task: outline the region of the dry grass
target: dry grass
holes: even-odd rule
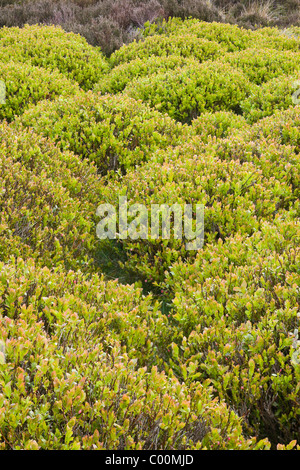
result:
[[[244,6],[244,14],[248,16],[256,16],[262,20],[266,23],[276,22],[280,19],[280,15],[282,15],[283,11],[283,7],[276,4],[274,0],[267,0],[264,2],[257,0],[248,1],[248,5]]]

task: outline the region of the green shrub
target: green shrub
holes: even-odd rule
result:
[[[158,56],[152,56],[146,59],[139,58],[121,64],[115,67],[107,74],[103,78],[100,82],[95,85],[94,90],[103,93],[116,93],[124,90],[124,89],[130,82],[136,78],[172,70],[177,70],[177,74],[181,72],[181,68],[188,65],[196,67],[200,62],[192,57],[186,57],[175,55],[170,55],[163,58],[163,60]]]
[[[104,173],[109,170],[125,169],[145,161],[154,150],[176,144],[188,130],[168,117],[150,109],[141,102],[123,95],[109,96],[111,95],[102,96],[96,93],[89,92],[79,94],[73,97],[61,98],[51,103],[45,101],[27,111],[18,121],[24,125],[32,127],[35,131],[53,139],[62,150],[69,149],[83,158],[88,159],[96,163],[100,172]]]
[[[145,28],[144,35],[147,36],[155,34],[163,34],[173,36],[189,34],[208,40],[214,41],[222,45],[229,52],[241,50],[248,48],[252,35],[251,31],[248,31],[235,25],[226,24],[215,22],[205,22],[194,19],[190,19],[183,21],[177,18],[172,18],[167,21],[163,21],[161,25],[154,24],[152,25],[148,24]]]
[[[20,258],[10,258],[6,265],[1,264],[1,291],[3,312],[7,317],[15,319],[19,316],[21,307],[24,303],[31,306],[37,312],[43,312],[43,318],[46,332],[52,336],[54,328],[60,326],[63,332],[68,322],[75,324],[74,311],[79,325],[78,335],[67,328],[62,340],[64,347],[77,347],[79,342],[85,342],[91,341],[92,345],[101,344],[107,353],[115,343],[121,342],[127,348],[130,359],[137,359],[139,367],[160,365],[161,360],[159,355],[167,335],[166,317],[161,314],[158,302],[153,299],[151,295],[144,296],[141,288],[137,288],[133,285],[121,285],[118,280],[108,281],[100,274],[84,275],[81,270],[71,271],[65,271],[58,267],[50,268],[40,267],[30,258],[26,268],[25,261]],[[108,342],[102,343],[105,335]],[[68,337],[67,332],[73,333]],[[89,329],[80,328],[84,326]],[[152,347],[154,342],[156,346]]]
[[[244,117],[237,115],[232,112],[224,111],[220,111],[218,112],[210,112],[204,113],[195,119],[191,123],[191,133],[198,135],[201,139],[201,141],[206,143],[213,138],[219,139],[224,138],[229,136],[233,130],[238,129],[244,129],[247,127],[247,123]]]
[[[260,48],[272,48],[278,51],[286,51],[288,50],[298,52],[300,47],[300,43],[299,38],[293,37],[288,37],[283,34],[283,30],[280,28],[272,27],[266,27],[258,29],[252,33],[251,38],[252,36],[253,45],[254,47],[256,43]]]
[[[243,115],[247,121],[247,122],[251,124],[265,117],[273,115],[276,110],[285,110],[290,107],[295,105],[293,96],[299,86],[298,84],[299,74],[293,74],[295,75],[280,76],[268,81],[260,86],[255,85],[251,87],[251,92],[246,100],[240,104],[243,111]]]
[[[297,135],[298,124],[296,118],[300,112],[297,108],[292,111],[292,115],[281,116],[281,124],[280,141],[265,125],[272,121],[265,119],[255,126],[237,129],[224,139],[216,139],[199,136],[190,138],[188,142],[168,151],[163,154],[157,152],[138,172],[131,171],[118,181],[113,180],[103,192],[107,201],[118,205],[118,195],[127,195],[129,204],[142,201],[148,208],[151,204],[200,203],[205,204],[205,243],[220,238],[224,240],[234,233],[242,233],[253,234],[264,220],[272,221],[275,216],[298,218],[300,213],[299,199],[300,177],[300,165],[298,148],[294,146],[294,140],[282,139],[284,135],[283,124],[291,137]],[[174,262],[179,259],[189,259],[194,252],[186,253],[184,240],[175,240],[171,233],[171,240],[131,240],[119,241],[129,256],[124,265],[154,282],[162,281]]]
[[[9,62],[7,63],[0,63],[0,79],[5,83],[6,93],[6,99],[5,104],[0,104],[0,119],[12,120],[30,106],[37,103],[41,100],[51,100],[60,95],[65,96],[74,94],[79,92],[79,86],[68,79],[57,70],[51,71],[42,68],[20,63]]]
[[[143,41],[133,42],[128,45],[125,45],[115,52],[110,58],[110,62],[113,67],[122,63],[126,63],[137,58],[143,59],[147,59],[153,55],[164,58],[170,55],[176,55],[189,58],[193,57],[201,62],[221,56],[225,49],[216,42],[190,35],[174,36],[150,36]]]
[[[279,144],[286,145],[290,145],[294,147],[294,150],[298,155],[300,151],[300,135],[299,131],[300,117],[300,108],[294,105],[286,110],[275,109],[273,115],[260,120],[252,126],[247,128],[244,133],[244,138],[249,140],[249,141],[263,137],[267,138],[270,136]]]
[[[235,236],[217,244],[207,246],[190,265],[179,262],[174,264],[166,279],[165,285],[174,291],[173,330],[173,353],[170,365],[178,377],[186,381],[186,370],[191,370],[198,381],[210,379],[218,392],[218,396],[243,416],[245,433],[250,435],[267,436],[274,445],[279,441],[287,442],[291,439],[299,439],[299,416],[296,391],[299,383],[299,344],[298,340],[299,308],[299,256],[300,226],[298,221],[285,220],[276,216],[273,223],[262,223],[259,231],[250,237]],[[183,351],[179,356],[177,350]]]
[[[283,34],[282,29],[268,27],[260,28],[254,31],[231,24],[225,24],[221,22],[208,22],[195,19],[182,20],[178,18],[170,18],[169,20],[165,20],[153,24],[147,23],[144,28],[143,36],[148,37],[154,35],[166,35],[173,36],[190,34],[202,38],[217,42],[229,52],[242,51],[250,47],[267,48],[271,48],[280,51],[288,50],[295,51],[299,51],[299,38],[295,37],[289,37]]]
[[[75,80],[83,89],[90,89],[102,76],[108,70],[108,66],[100,51],[87,44],[86,40],[80,36],[73,33],[67,33],[59,27],[49,26],[33,26],[25,25],[25,28],[1,28],[0,33],[0,60],[5,61],[11,60],[46,68],[52,71],[57,69],[71,80]]]
[[[92,254],[95,247],[95,212],[99,199],[101,184],[95,167],[69,152],[61,153],[54,144],[36,135],[29,129],[17,131],[5,123],[0,126],[1,143],[0,150],[1,157],[0,180],[1,194],[0,260],[4,261],[13,256],[34,257],[41,265],[52,266],[62,264],[68,268],[87,269],[92,263]]]
[[[157,152],[138,172],[130,171],[123,177],[113,180],[103,191],[104,200],[117,206],[119,195],[127,195],[128,205],[135,203],[142,203],[150,210],[151,204],[203,204],[205,208],[205,244],[220,238],[224,240],[235,233],[251,235],[259,229],[262,220],[272,221],[275,215],[299,217],[300,210],[298,185],[300,180],[299,162],[293,170],[292,162],[283,161],[275,172],[276,158],[283,153],[283,149],[278,150],[272,162],[273,166],[269,164],[270,155],[276,151],[271,147],[269,158],[262,161],[261,165],[257,165],[249,146],[249,159],[241,158],[233,145],[234,158],[230,157],[230,148],[226,140],[221,144],[214,141],[206,145],[199,138],[191,139],[188,143],[163,153]],[[148,239],[131,240],[130,238],[118,241],[128,254],[128,258],[123,265],[149,280],[158,282],[162,281],[174,262],[179,259],[189,259],[195,255],[195,251],[186,251],[186,239],[176,239],[172,231],[170,239],[155,239],[150,235],[150,226]],[[247,155],[248,148],[244,142],[243,152]],[[287,155],[287,159],[293,155],[292,149]]]
[[[281,145],[270,135],[257,137],[256,139],[248,139],[247,133],[253,129],[250,126],[243,131],[237,130],[235,133],[219,142],[210,142],[205,151],[216,158],[228,161],[236,160],[241,163],[248,162],[252,163],[255,167],[261,171],[264,177],[269,178],[274,177],[284,185],[292,190],[292,197],[295,204],[295,212],[299,209],[297,206],[297,200],[300,195],[300,163],[299,156],[295,151],[294,145]],[[290,206],[290,214],[295,213]],[[280,208],[282,203],[278,203]]]
[[[223,60],[238,69],[241,69],[245,75],[251,82],[259,85],[265,82],[281,75],[293,73],[295,71],[299,71],[300,65],[300,53],[296,53],[292,51],[286,51],[280,52],[270,49],[257,49],[253,48],[245,50],[242,54],[238,52],[232,54],[228,54],[224,56]]]
[[[132,359],[111,332],[111,325],[125,319],[126,313],[134,319],[133,311],[143,314],[149,307],[147,299],[140,298],[140,292],[136,292],[129,286],[120,287],[115,283],[107,283],[96,277],[88,281],[79,273],[36,268],[33,261],[17,258],[6,264],[1,264],[0,286],[1,296],[0,333],[5,350],[5,361],[0,370],[0,444],[2,449],[45,449],[49,450],[102,449],[150,449],[269,449],[268,440],[258,442],[254,439],[245,440],[242,434],[241,420],[225,404],[213,398],[211,387],[206,383],[188,386],[178,381],[172,374],[168,375],[156,368],[137,367],[136,358]],[[86,295],[95,304],[91,309],[86,300]],[[119,310],[120,295],[122,299],[122,319]],[[129,336],[135,333],[129,321]],[[88,296],[91,289],[96,295]]]
[[[152,106],[162,112],[166,112],[173,118],[182,122],[189,122],[205,111],[240,111],[240,103],[247,95],[250,85],[248,80],[242,72],[233,68],[229,64],[225,64],[220,61],[209,62],[198,65],[198,67],[188,66],[181,68],[179,74],[176,70],[158,74],[134,80],[125,88],[125,93],[136,99],[140,99],[147,102]]]

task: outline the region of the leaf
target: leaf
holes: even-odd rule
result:
[[[179,350],[178,346],[174,343],[172,343],[173,358],[174,357],[176,359],[178,359],[179,355]]]
[[[0,351],[0,364],[5,364],[5,354],[4,353]]]
[[[249,377],[250,379],[253,375],[255,367],[255,363],[253,359],[251,358],[248,363],[249,367]]]

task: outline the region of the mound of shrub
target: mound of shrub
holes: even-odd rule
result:
[[[176,37],[178,35],[191,35],[211,41],[216,42],[222,46],[228,52],[238,51],[248,48],[252,36],[251,31],[241,28],[235,25],[225,24],[217,22],[208,22],[191,19],[184,20],[177,18],[172,18],[167,21],[164,20],[160,23],[146,24],[143,34],[146,37],[159,34],[168,35],[172,38]]]
[[[284,30],[274,27],[267,27],[263,28],[260,28],[255,31],[253,31],[251,35],[253,43],[252,46],[258,45],[259,48],[272,48],[278,51],[285,51],[289,50],[292,51],[299,52],[300,42],[297,36],[285,34]]]
[[[285,75],[289,75],[296,71],[299,71],[300,65],[300,52],[297,53],[293,51],[283,51],[281,52],[270,49],[261,48],[253,48],[245,50],[242,54],[239,51],[232,54],[228,54],[223,57],[224,62],[227,62],[235,68],[242,70],[246,77],[248,77],[251,82],[259,85],[274,78]]]
[[[225,24],[221,22],[214,22],[201,21],[194,19],[189,19],[183,20],[179,18],[169,18],[171,19],[144,24],[143,37],[148,37],[154,35],[168,35],[173,38],[179,35],[191,35],[195,36],[219,43],[228,52],[236,52],[251,48],[264,49],[273,49],[279,51],[290,51],[299,52],[300,42],[296,31],[294,34],[292,27],[287,31],[277,28],[265,27],[259,28],[254,31],[249,29],[232,24]],[[288,33],[290,29],[293,31]]]
[[[154,35],[168,35],[173,36],[185,34],[190,34],[213,41],[217,42],[227,49],[228,53],[257,46],[262,48],[265,47],[281,50],[290,50],[299,51],[299,38],[297,35],[297,28],[290,27],[291,34],[279,28],[273,27],[262,27],[255,30],[238,26],[234,24],[212,21],[200,21],[196,19],[192,19],[168,18],[170,19],[155,22],[151,24],[149,22],[144,25],[143,36],[146,37]]]
[[[149,307],[149,300],[141,298],[141,293],[128,286],[122,287],[113,282],[107,283],[95,276],[88,280],[80,273],[59,271],[36,267],[33,260],[16,258],[7,264],[1,263],[0,278],[1,302],[0,331],[2,350],[0,376],[1,393],[0,398],[0,444],[2,449],[58,449],[62,450],[73,449],[160,449],[269,449],[268,440],[258,442],[243,437],[240,418],[221,401],[214,399],[208,383],[187,386],[176,379],[172,373],[168,374],[161,372],[155,367],[139,367],[136,361],[114,335],[114,331],[122,330],[121,323],[128,320],[127,341],[134,336],[142,343],[143,338],[137,336],[130,319],[135,323],[140,314],[144,317]]]
[[[128,204],[141,202],[150,208],[151,204],[173,204],[196,203],[205,205],[205,243],[220,239],[225,240],[234,233],[251,235],[259,228],[262,221],[271,221],[275,217],[298,219],[300,212],[299,198],[300,178],[298,131],[299,108],[286,111],[284,115],[278,113],[278,127],[270,130],[271,118],[266,118],[252,127],[248,126],[234,127],[229,135],[217,139],[212,136],[218,136],[216,127],[209,128],[205,123],[211,121],[215,124],[223,118],[222,113],[215,115],[215,122],[208,113],[191,125],[192,130],[202,125],[209,133],[201,135],[201,126],[199,135],[189,139],[187,143],[161,153],[156,152],[150,160],[138,172],[130,171],[125,176],[111,182],[103,192],[106,201],[118,205],[118,196],[127,194]],[[153,239],[143,240],[119,240],[128,255],[128,259],[124,265],[152,282],[160,282],[170,270],[173,262],[180,258],[187,259],[194,256],[194,251],[187,253],[184,240],[176,240],[172,231],[170,240]]]
[[[0,171],[1,189],[0,195],[1,203],[0,260],[5,261],[12,256],[33,257],[43,266],[63,265],[67,268],[86,269],[92,264],[92,254],[95,247],[95,212],[98,202],[101,185],[95,167],[69,152],[60,152],[53,143],[37,135],[30,129],[16,130],[4,123],[0,128],[1,143],[0,147],[1,161]]]
[[[118,207],[119,196],[127,195],[128,205],[143,203],[150,212],[151,205],[193,204],[195,211],[195,204],[203,204],[205,209],[205,243],[216,241],[220,238],[224,240],[235,233],[251,235],[259,229],[262,220],[272,221],[275,215],[299,217],[299,192],[297,188],[299,184],[299,163],[293,156],[293,149],[272,148],[269,141],[266,146],[269,151],[268,158],[261,158],[261,164],[257,166],[253,156],[255,149],[244,144],[243,153],[238,154],[238,144],[231,150],[235,157],[230,157],[230,147],[225,138],[224,145],[214,141],[206,146],[199,138],[191,139],[189,143],[167,151],[162,154],[158,152],[138,172],[130,171],[124,176],[110,182],[103,192],[104,201]],[[195,255],[195,250],[188,251],[185,244],[189,241],[184,237],[177,239],[172,230],[170,239],[153,238],[152,239],[149,225],[148,239],[128,239],[118,241],[129,255],[124,266],[152,282],[162,281],[174,262],[179,259],[189,259]],[[283,163],[276,166],[276,158],[280,155]],[[294,159],[296,166],[292,167]]]
[[[176,70],[149,76],[134,80],[125,88],[125,93],[136,99],[140,99],[149,103],[151,107],[154,107],[160,111],[168,113],[173,118],[182,122],[190,122],[202,113],[206,111],[231,111],[240,112],[240,102],[246,98],[250,85],[249,81],[242,71],[237,70],[228,64],[218,61],[213,62],[209,61],[198,66],[187,66],[180,69],[180,74]]]
[[[273,115],[276,110],[285,110],[290,107],[294,107],[296,102],[299,98],[297,93],[300,87],[299,77],[299,73],[292,75],[282,75],[266,82],[259,86],[255,85],[251,87],[251,92],[247,98],[241,103],[243,114],[248,123],[252,124],[263,118]]]
[[[123,91],[128,84],[133,80],[140,77],[144,77],[158,73],[175,70],[179,73],[181,73],[181,68],[185,66],[192,66],[197,67],[200,62],[192,57],[185,57],[172,54],[162,58],[154,55],[146,59],[138,58],[121,64],[116,66],[99,81],[95,86],[93,90],[97,92],[114,94]]]
[[[147,59],[153,55],[164,58],[170,55],[176,55],[189,58],[190,57],[194,57],[200,62],[219,57],[224,53],[226,49],[216,42],[188,34],[189,35],[163,36],[150,36],[144,39],[146,40],[135,41],[127,45],[125,45],[111,55],[109,61],[112,66],[118,65],[121,63],[126,63],[137,58],[143,59]]]
[[[286,195],[290,194],[289,198],[284,202],[285,197],[277,202],[275,213],[287,204],[289,205],[289,212],[291,216],[298,217],[300,208],[298,199],[300,195],[299,189],[300,177],[300,166],[299,155],[295,151],[295,147],[291,145],[279,145],[276,141],[271,138],[262,139],[255,141],[246,141],[237,134],[223,140],[223,142],[210,144],[207,147],[206,152],[217,158],[228,161],[236,160],[241,163],[248,162],[253,163],[257,169],[259,169],[266,178],[274,178],[282,183],[282,187],[286,187],[287,191]]]
[[[5,85],[5,103],[0,105],[0,119],[12,120],[17,116],[23,113],[25,109],[37,103],[41,100],[52,100],[58,96],[65,96],[78,93],[80,89],[77,83],[71,81],[57,70],[50,71],[43,68],[16,62],[2,62],[0,65],[0,79]]]
[[[45,101],[30,109],[18,120],[22,125],[32,127],[36,132],[53,139],[62,150],[68,149],[85,159],[95,162],[99,170],[103,174],[109,170],[126,169],[147,160],[153,151],[174,145],[179,142],[182,136],[188,133],[188,129],[174,121],[169,117],[151,109],[141,102],[123,95],[112,96],[108,95],[102,96],[97,93],[88,92],[65,98],[60,98],[51,103]]]
[[[208,244],[191,264],[176,262],[166,277],[165,287],[174,291],[173,309],[171,313],[173,324],[173,348],[169,365],[180,379],[186,380],[186,369],[190,370],[200,382],[210,379],[218,392],[218,396],[242,416],[246,435],[267,436],[272,443],[287,442],[292,439],[299,440],[299,415],[297,394],[300,370],[298,330],[299,320],[299,252],[300,230],[299,220],[287,220],[279,216],[274,218],[274,222],[262,222],[259,230],[250,237],[237,235],[215,244]]]
[[[272,115],[262,119],[245,130],[245,132],[240,131],[244,139],[248,139],[250,141],[262,138],[268,138],[270,135],[278,144],[285,145],[290,145],[294,147],[294,152],[298,155],[300,151],[300,135],[299,131],[300,117],[300,107],[294,105],[285,110],[276,109]]]
[[[247,122],[244,117],[229,111],[221,111],[217,112],[207,112],[202,114],[191,122],[191,133],[196,135],[200,137],[202,142],[208,143],[212,139],[219,139],[227,137],[231,135],[231,133],[238,129],[245,129],[247,126]]]
[[[108,65],[103,56],[99,50],[89,45],[84,38],[73,33],[66,33],[61,27],[47,26],[32,26],[26,25],[22,28],[0,28],[0,60],[20,62],[46,68],[52,71],[57,69],[70,79],[78,82],[80,86],[86,90],[92,88],[93,84],[97,82],[108,69]]]

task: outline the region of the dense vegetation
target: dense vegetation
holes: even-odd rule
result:
[[[286,31],[267,27],[253,31],[228,24],[202,22],[196,19],[175,18],[145,27],[139,40],[123,46],[108,57],[82,37],[54,26],[3,27],[0,31],[1,80],[6,83],[6,103],[0,106],[0,449],[300,449],[300,342],[298,335],[300,316],[300,109],[293,98],[300,75],[300,42],[297,26]],[[158,204],[189,203],[205,205],[205,245],[196,252],[187,250],[183,239],[98,240],[96,207],[105,202],[118,207],[119,195],[126,195],[129,203]]]
[[[139,28],[143,28],[146,22],[160,24],[162,20],[176,17],[182,19],[193,18],[209,22],[217,22],[235,24],[248,29],[256,29],[260,27],[275,26],[286,28],[291,25],[300,26],[300,0],[139,0],[77,0],[16,0],[0,0],[0,27],[5,26],[9,27],[16,26],[22,27],[26,24],[33,24],[59,25],[65,30],[81,34],[92,46],[100,46],[105,55],[109,55],[123,44],[127,44],[140,37]]]

